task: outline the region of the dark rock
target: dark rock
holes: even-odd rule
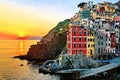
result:
[[[18,58],[22,60],[26,59],[26,55],[18,55],[20,56],[15,56],[12,58]]]

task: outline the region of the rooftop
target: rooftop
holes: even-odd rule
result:
[[[113,20],[117,21],[120,21],[120,15],[118,16]]]

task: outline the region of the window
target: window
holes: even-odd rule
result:
[[[99,24],[99,28],[100,30],[100,26]]]
[[[98,53],[100,53],[100,48],[98,48]]]
[[[80,55],[82,52],[82,50],[80,50]]]
[[[101,42],[101,45],[103,45],[103,42]]]
[[[92,41],[92,39],[89,40]]]
[[[74,32],[74,35],[76,35],[76,32]]]
[[[84,35],[86,35],[86,32],[84,32]]]
[[[91,47],[94,47],[94,44],[91,44]]]
[[[76,44],[74,44],[74,49],[76,46]]]
[[[84,41],[86,41],[86,38],[84,38]]]
[[[84,44],[84,47],[86,47],[86,44]]]
[[[109,45],[110,47],[110,42]]]
[[[99,39],[99,36],[97,36],[97,39]]]
[[[93,37],[93,32],[92,35]]]
[[[102,35],[101,38],[102,39],[103,39]]]
[[[79,35],[81,35],[81,32],[79,32]]]
[[[100,36],[100,39],[102,39],[102,36]]]
[[[74,41],[76,41],[76,38],[74,38]]]
[[[89,43],[89,38],[88,41]]]
[[[100,45],[100,42],[98,42],[98,45]]]
[[[79,44],[79,47],[81,47],[81,44]]]
[[[81,38],[79,38],[79,41],[81,41]]]
[[[76,49],[76,54],[78,54],[78,51]]]
[[[101,52],[103,52],[103,48],[101,48]]]
[[[105,49],[104,50],[105,52]]]
[[[106,40],[107,42],[107,39]]]
[[[107,33],[106,36],[107,37],[108,37]]]

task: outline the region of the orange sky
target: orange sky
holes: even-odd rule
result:
[[[0,37],[1,35],[0,40],[3,39],[13,39],[18,35],[8,34],[0,33]]]
[[[18,37],[29,36],[43,36],[48,33],[49,29],[50,30],[57,25],[58,22],[62,21],[71,17],[77,12],[80,10],[77,7],[78,3],[79,3],[85,0],[81,0],[48,0],[0,0],[0,39],[6,38],[10,38],[8,36],[14,35],[11,38],[14,36]],[[116,2],[112,0],[107,0],[105,1],[109,1]],[[103,0],[99,0],[99,2],[103,2]],[[86,0],[86,2],[88,1],[90,0]],[[98,1],[94,2],[96,3]]]
[[[19,10],[18,8],[16,9],[13,8],[5,5],[4,7],[4,5],[0,5],[0,32],[6,34],[11,34],[21,36],[25,36],[29,35],[34,36],[42,36],[46,34],[52,27],[53,26],[55,26],[55,22],[45,20],[40,17],[39,19],[37,15],[36,17],[36,14],[31,12],[31,13],[23,10],[21,9]],[[49,28],[48,26],[49,24]]]
[[[41,9],[41,7],[37,6],[37,9],[36,6],[27,5],[14,2],[7,0],[1,0],[0,3],[0,39],[7,37],[12,34],[12,35],[16,35],[16,37],[31,36],[43,36],[48,33],[49,30],[56,26],[56,25],[59,21],[64,20],[63,17],[58,16],[54,14],[54,12],[48,14],[47,10]],[[4,34],[6,35],[3,35]]]

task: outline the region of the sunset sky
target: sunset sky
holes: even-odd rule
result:
[[[71,17],[79,10],[77,7],[78,4],[83,1],[90,1],[88,0],[0,0],[0,39],[12,39],[16,37],[33,36],[43,36],[51,29],[56,26],[58,22]],[[94,3],[103,2],[103,0],[99,0],[95,0]],[[104,0],[105,1],[112,2],[116,2],[116,0]]]

